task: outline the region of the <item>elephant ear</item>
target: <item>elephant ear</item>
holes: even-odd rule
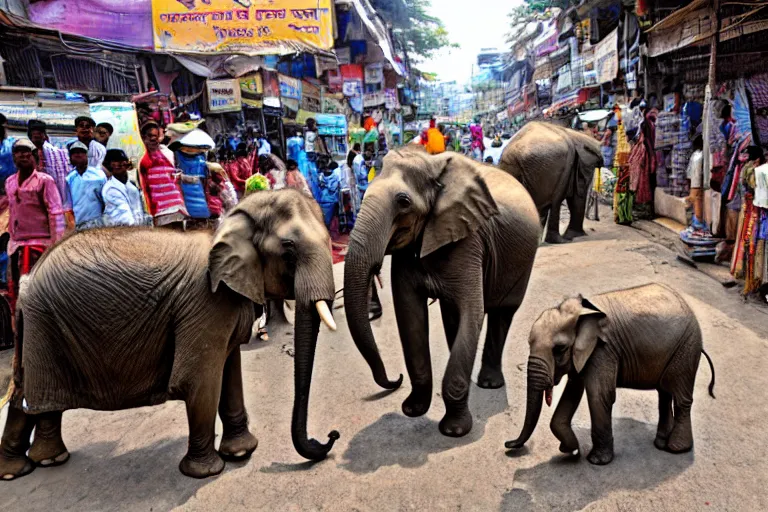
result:
[[[253,241],[255,227],[252,219],[245,213],[234,212],[231,216],[226,219],[215,235],[209,255],[209,270],[212,290],[215,294],[221,282],[226,284],[230,289],[258,304],[264,304],[264,283],[262,266],[259,255]]]
[[[577,327],[576,336],[573,349],[573,363],[576,370],[580,373],[596,347],[600,331],[599,320],[607,316],[588,300],[582,298],[582,308],[580,312]]]
[[[429,219],[425,225],[421,253],[422,258],[447,244],[458,241],[468,236],[479,228],[483,222],[499,212],[496,204],[476,165],[470,159],[448,154],[436,156],[437,164],[436,174],[440,189]]]

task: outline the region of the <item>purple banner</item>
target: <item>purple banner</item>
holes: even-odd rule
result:
[[[118,43],[137,48],[152,49],[154,45],[152,26],[152,9],[151,0],[45,0],[29,4],[29,13],[30,21],[45,28],[76,35]]]

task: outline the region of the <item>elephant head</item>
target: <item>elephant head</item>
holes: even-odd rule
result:
[[[579,297],[565,300],[559,307],[544,311],[533,325],[529,338],[530,352],[527,368],[527,399],[525,420],[522,432],[517,440],[506,442],[506,448],[513,449],[522,447],[534,431],[541,412],[543,397],[551,406],[553,386],[558,385],[563,376],[574,370],[581,373],[597,344],[600,331],[599,320],[607,316],[585,298]]]
[[[277,192],[260,192],[246,198],[226,218],[214,237],[209,257],[209,267],[211,287],[214,293],[224,285],[238,294],[258,304],[264,304],[267,298],[296,299],[295,340],[295,395],[292,422],[292,439],[297,452],[307,459],[317,460],[323,459],[339,436],[336,431],[329,433],[329,443],[323,444],[307,437],[307,413],[311,377],[320,321],[324,322],[332,330],[337,329],[329,308],[335,295],[330,240],[318,205],[298,191],[288,189]]]
[[[452,152],[430,157],[421,147],[409,147],[388,153],[384,160],[382,173],[371,183],[365,195],[354,229],[351,233],[345,267],[345,309],[351,334],[358,348],[370,367],[375,381],[384,389],[396,389],[402,382],[402,375],[395,381],[389,380],[375,342],[368,318],[368,291],[372,279],[380,270],[385,254],[408,248],[423,258],[447,244],[461,240],[477,230],[484,221],[499,211],[481,174],[479,165],[465,157]]]

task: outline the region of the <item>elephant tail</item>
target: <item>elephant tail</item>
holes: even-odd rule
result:
[[[716,398],[714,394],[715,378],[715,371],[712,360],[706,351],[702,349],[702,352],[706,358],[709,364],[711,372],[712,377],[709,386],[709,393],[712,398]]]

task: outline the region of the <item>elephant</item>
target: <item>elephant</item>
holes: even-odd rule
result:
[[[340,434],[333,430],[326,445],[307,437],[307,411],[314,355],[321,319],[332,329],[336,327],[329,309],[335,295],[329,236],[316,203],[291,189],[249,195],[226,217],[214,235],[207,231],[185,232],[146,228],[106,228],[79,232],[62,240],[44,254],[25,281],[17,313],[17,340],[9,411],[0,446],[0,478],[8,480],[28,474],[37,466],[61,465],[70,457],[61,435],[62,412],[69,409],[120,410],[178,400],[185,401],[189,430],[188,450],[178,467],[184,475],[200,478],[216,475],[224,469],[224,460],[246,460],[257,447],[257,439],[250,433],[243,395],[240,345],[249,342],[253,323],[268,298],[295,299],[295,396],[291,429],[293,445],[299,454],[311,460],[323,460]],[[217,410],[224,427],[218,451],[214,450],[214,429]],[[30,435],[34,427],[35,436],[30,448]]]
[[[544,122],[530,122],[514,135],[503,151],[498,166],[516,177],[531,195],[539,212],[543,227],[547,223],[545,241],[549,243],[564,243],[574,238],[586,235],[583,228],[588,193],[596,168],[603,166],[603,159],[598,142],[587,135],[571,129]],[[570,220],[565,235],[560,235],[560,208],[565,199],[570,211]]]
[[[658,449],[676,453],[688,452],[693,446],[691,411],[695,379],[701,354],[705,355],[709,363],[712,377],[708,393],[714,398],[715,371],[711,358],[703,349],[701,330],[694,314],[683,298],[671,288],[660,284],[650,284],[601,294],[589,300],[581,296],[567,299],[557,307],[543,312],[531,328],[527,378],[527,408],[522,432],[517,439],[506,443],[507,449],[519,449],[526,443],[535,429],[542,407],[542,397],[551,406],[553,386],[558,384],[564,375],[568,376],[567,385],[551,420],[551,430],[560,442],[560,452],[579,456],[579,444],[570,424],[586,388],[592,426],[591,433],[593,447],[587,458],[590,463],[600,465],[609,464],[614,456],[611,414],[617,387],[657,391],[659,399],[659,422],[654,444]]]
[[[389,380],[378,350],[368,318],[368,290],[373,276],[379,273],[385,254],[392,254],[391,279],[396,321],[413,390],[401,406],[405,416],[414,417],[425,414],[432,403],[432,373],[428,335],[428,299],[439,299],[450,356],[442,386],[446,412],[439,425],[441,434],[454,437],[466,435],[472,428],[472,416],[467,405],[470,379],[484,317],[488,312],[488,327],[478,384],[484,388],[498,388],[504,385],[501,363],[502,350],[514,315],[524,298],[541,232],[535,205],[521,184],[507,173],[452,152],[431,156],[422,148],[414,146],[388,152],[384,160],[382,173],[372,182],[366,194],[350,238],[345,264],[345,310],[352,339],[370,367],[376,383],[386,389],[397,389],[404,379]]]

